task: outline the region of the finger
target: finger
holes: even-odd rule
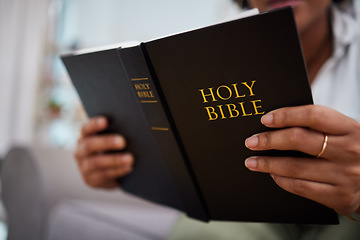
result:
[[[335,184],[339,182],[339,170],[337,165],[333,162],[322,159],[299,158],[283,157],[267,157],[257,156],[248,158],[245,162],[246,167],[252,171],[268,173],[283,177],[306,180],[310,181],[319,182],[330,184]],[[323,174],[319,174],[320,171]]]
[[[87,165],[87,171],[97,171],[111,169],[126,169],[131,168],[134,162],[134,158],[132,154],[128,153],[119,153],[117,154],[105,154],[97,155],[93,157],[86,159]]]
[[[104,170],[104,174],[107,178],[112,179],[117,179],[125,176],[129,174],[133,169],[131,165],[127,165],[129,166],[122,166],[117,168],[113,168]]]
[[[85,138],[79,143],[75,153],[75,156],[78,160],[88,156],[94,154],[101,152],[121,150],[124,150],[126,146],[126,141],[124,137],[120,135],[114,134],[110,134],[108,135],[98,135]]]
[[[119,186],[117,182],[117,179],[124,176],[128,174],[132,171],[132,167],[131,166],[126,168],[122,167],[115,168],[92,172],[84,176],[85,182],[89,185],[93,187],[97,187],[108,188],[116,186]]]
[[[84,178],[85,183],[89,186],[96,188],[115,189],[113,188],[119,187],[119,183],[117,182],[116,178],[107,178],[103,172],[100,172],[92,174],[89,176],[90,177]]]
[[[356,211],[359,206],[355,204],[359,201],[357,194],[351,190],[340,186],[322,183],[310,181],[299,179],[288,178],[275,175],[271,175],[275,182],[282,188],[287,191],[295,194],[315,201],[335,210],[337,212],[343,215],[348,215]]]
[[[245,140],[245,144],[247,148],[256,151],[276,149],[277,150],[291,150],[300,151],[312,155],[316,156],[322,149],[324,141],[324,134],[322,133],[303,128],[294,127],[290,128],[256,134]],[[330,141],[328,138],[327,144],[330,145]],[[329,154],[329,150],[327,149],[327,154]]]
[[[107,119],[104,117],[100,116],[98,117],[94,117],[84,124],[81,130],[81,138],[88,136],[93,135],[97,133],[106,129],[108,124]]]
[[[306,106],[294,107],[283,108],[272,111],[262,117],[261,121],[265,126],[275,128],[294,127],[294,126],[311,128],[317,131],[324,132],[330,134],[339,135],[343,135],[353,131],[354,127],[358,127],[358,123],[354,120],[332,109],[323,106],[311,105]]]

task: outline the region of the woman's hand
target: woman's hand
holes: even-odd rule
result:
[[[84,180],[89,186],[99,188],[114,188],[118,187],[117,178],[125,176],[132,171],[132,167],[134,162],[134,158],[132,154],[126,152],[110,153],[105,153],[108,151],[124,150],[126,146],[126,142],[123,136],[115,134],[101,135],[96,135],[97,133],[106,129],[108,125],[107,119],[103,117],[94,117],[84,124],[81,130],[81,135],[74,155],[77,161],[80,172]]]
[[[247,139],[245,143],[248,148],[255,151],[272,149],[283,150],[297,150],[315,156],[320,153],[324,145],[325,132],[328,136],[327,145],[322,155],[318,158],[271,157],[250,157],[244,163],[252,171],[269,173],[277,184],[282,188],[292,193],[308,198],[325,205],[344,215],[348,215],[355,212],[360,213],[360,123],[336,111],[326,107],[310,105],[298,107],[292,107],[275,110],[263,116],[261,120],[264,125],[271,128],[281,128],[283,129],[257,134]]]

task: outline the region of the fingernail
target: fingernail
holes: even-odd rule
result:
[[[122,163],[127,164],[131,163],[131,161],[132,157],[128,154],[126,154],[122,156]]]
[[[122,146],[123,142],[123,138],[119,136],[115,136],[117,137],[114,137],[113,142],[115,146]]]
[[[103,118],[98,118],[96,121],[97,125],[100,126],[104,126],[106,124],[106,120]]]
[[[258,139],[258,135],[254,135],[250,137],[245,140],[245,146],[248,148],[252,148],[257,146],[259,141]]]
[[[250,169],[254,169],[257,168],[257,158],[255,157],[251,157],[245,160],[245,166]]]
[[[269,113],[265,115],[261,118],[261,123],[264,125],[271,125],[273,123],[273,119],[274,119],[273,113]]]

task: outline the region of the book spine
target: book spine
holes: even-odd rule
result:
[[[161,92],[155,82],[156,78],[152,73],[151,66],[148,62],[141,46],[118,49],[118,53],[124,69],[138,99],[155,141],[162,156],[166,167],[172,180],[181,201],[187,214],[191,217],[205,221],[209,221],[209,216],[200,191],[190,168],[186,163],[185,157],[179,146],[179,142],[176,138],[173,127],[166,111],[166,104],[162,101]]]

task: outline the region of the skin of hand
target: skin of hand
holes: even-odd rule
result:
[[[360,123],[328,107],[313,105],[306,106],[282,108],[268,113],[262,117],[261,123],[270,128],[280,128],[277,130],[256,134],[245,140],[245,144],[250,150],[259,151],[272,149],[283,150],[297,150],[315,156],[323,149],[325,132],[328,136],[327,145],[322,155],[318,158],[307,158],[256,156],[248,158],[245,162],[246,167],[252,171],[268,173],[279,186],[287,191],[313,200],[333,209],[340,214],[349,215],[355,212],[360,214]]]
[[[81,136],[78,142],[74,155],[75,158],[82,177],[87,185],[96,188],[102,188],[111,189],[119,187],[117,180],[118,178],[123,177],[130,173],[132,169],[134,161],[134,156],[128,152],[118,152],[106,153],[109,151],[120,151],[126,149],[126,141],[123,136],[116,134],[108,134],[98,135],[96,134],[104,130],[108,127],[108,122],[106,118],[101,116],[92,118],[84,124],[81,130]]]

